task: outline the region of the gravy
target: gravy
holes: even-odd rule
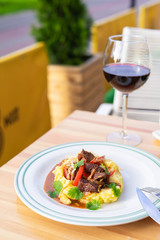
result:
[[[61,162],[55,166],[53,168],[49,173],[46,178],[44,185],[44,190],[47,194],[49,197],[48,191],[54,192],[52,191],[54,191],[53,184],[55,177],[54,173],[53,172],[57,166],[61,166],[63,162],[63,161]],[[72,203],[69,205],[66,206],[69,206],[81,208],[86,208],[86,204],[78,203],[80,202],[76,200],[72,200]],[[55,197],[57,198],[52,199],[62,204],[66,205],[67,204],[62,203],[59,198],[60,197]]]

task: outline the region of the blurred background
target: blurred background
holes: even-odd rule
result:
[[[95,112],[103,103],[108,104],[106,108],[108,112],[105,114],[119,114],[118,111],[122,109],[119,97],[115,109],[114,108],[115,92],[104,79],[102,61],[104,51],[108,36],[122,34],[124,27],[155,30],[154,34],[149,32],[145,33],[148,38],[152,37],[150,41],[155,60],[150,79],[151,85],[146,84],[145,95],[142,87],[142,92],[135,96],[130,93],[131,104],[129,101],[129,107],[136,110],[139,106],[143,110],[148,107],[149,111],[146,110],[141,119],[156,121],[159,108],[159,95],[157,81],[159,78],[159,44],[160,14],[160,1],[144,0],[0,0],[0,165],[2,165],[50,129],[63,121],[63,119],[76,110],[82,110]],[[130,116],[136,119],[140,119],[138,114],[135,113]],[[141,34],[141,30],[136,30],[137,34]],[[149,104],[145,104],[147,98]],[[143,94],[145,98],[141,100]]]
[[[31,36],[30,31],[31,25],[36,22],[35,10],[38,0],[0,0],[0,56],[2,56],[16,50],[34,43],[35,41],[33,37]],[[89,12],[94,21],[99,20],[120,12],[125,10],[129,8],[134,4],[137,10],[139,9],[140,5],[145,4],[143,3],[152,2],[149,0],[134,0],[136,1],[130,0],[82,0],[86,5]]]

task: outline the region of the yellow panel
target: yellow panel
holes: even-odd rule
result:
[[[139,16],[139,22],[138,26],[142,28],[159,29],[160,29],[160,2],[155,2],[153,3],[144,5],[140,7]]]
[[[114,15],[105,19],[98,21],[97,21],[93,24],[92,31],[92,51],[93,53],[102,52],[103,54],[105,47],[106,43],[109,36],[119,34],[121,34],[123,29],[125,26],[134,27],[136,26],[136,13],[134,9],[131,9],[119,14]]]
[[[22,50],[6,56],[0,59],[0,165],[3,164],[22,150],[47,131],[50,127],[49,105],[47,98],[47,68],[48,62],[44,45],[43,43],[38,43]]]
[[[104,53],[104,52],[108,37],[112,35],[114,35],[121,34],[125,26],[134,27],[136,26],[136,13],[134,9],[130,9],[128,10],[123,12],[104,19],[99,21],[97,21],[93,24],[92,29],[92,39],[91,37],[92,45],[92,52],[95,53],[100,52]],[[109,84],[104,80],[106,88],[106,90],[107,90],[111,88]]]

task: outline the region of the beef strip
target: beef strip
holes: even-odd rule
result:
[[[86,163],[85,166],[85,171],[89,173],[91,173],[92,169],[95,169],[96,172],[105,172],[104,168],[101,167],[96,164],[90,163]]]
[[[82,178],[79,180],[78,187],[80,190],[80,191],[85,192],[99,192],[99,185],[84,178]]]
[[[96,164],[90,163],[86,163],[85,166],[85,171],[89,173],[90,173],[89,180],[96,183],[96,184],[100,184],[103,185],[103,184],[104,179],[107,183],[108,181],[108,177],[106,173],[105,174],[105,169],[101,167]],[[94,174],[92,174],[93,172],[94,169]]]
[[[79,155],[78,154],[78,159],[84,158],[86,159],[85,166],[85,171],[90,174],[88,178],[87,179],[82,177],[79,182],[78,184],[78,188],[83,192],[100,192],[100,191],[102,187],[107,185],[108,179],[108,177],[106,173],[105,174],[105,169],[97,164],[91,163],[89,162],[95,158],[95,157],[92,153],[88,152],[83,149]]]
[[[106,179],[107,178],[107,174],[104,172],[95,172],[92,179],[95,180]]]
[[[109,183],[108,180],[108,175],[106,180],[105,178],[103,181],[102,189],[103,188],[107,188]]]
[[[88,152],[83,149],[80,154],[79,153],[78,160],[81,156],[81,158],[85,158],[87,162],[89,162],[95,158],[95,156],[90,152]]]

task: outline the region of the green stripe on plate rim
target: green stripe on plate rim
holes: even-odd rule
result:
[[[85,219],[86,219],[88,226],[88,219],[93,220],[93,218],[87,217],[79,217],[67,214],[63,214],[61,213],[45,207],[30,196],[25,186],[24,181],[24,177],[27,170],[31,165],[31,164],[39,159],[39,157],[42,157],[47,154],[54,151],[74,146],[85,145],[90,145],[113,146],[126,149],[131,150],[140,154],[143,155],[148,158],[160,167],[159,160],[159,159],[151,154],[139,149],[125,145],[111,143],[107,142],[99,141],[100,142],[94,141],[87,141],[83,142],[76,142],[64,144],[59,145],[51,147],[40,152],[32,156],[22,164],[18,171],[16,175],[15,181],[15,185],[17,192],[20,197],[26,204],[28,206],[33,210],[40,212],[38,213],[44,216],[49,217],[49,216],[54,219],[58,219],[64,222],[71,222],[73,225],[76,219],[76,223],[81,224],[79,223],[84,223]],[[139,220],[148,216],[143,209],[142,209],[135,212],[123,215],[111,217],[106,217],[97,225],[97,221],[95,224],[96,226],[101,225],[108,223],[114,224],[125,223],[134,221]],[[19,188],[18,180],[19,176],[20,173],[22,169],[29,161],[31,161],[27,167],[26,168],[23,175],[23,187],[29,198],[39,206],[49,211],[51,211],[51,213],[46,212],[29,202],[22,194]],[[68,219],[62,218],[61,216],[57,218],[54,214],[50,214],[52,213],[59,214],[65,217],[71,216],[71,218],[76,218],[72,221]],[[156,200],[153,204],[157,204],[160,200]],[[77,221],[77,218],[79,218],[84,220],[82,221]],[[126,219],[117,220],[117,218],[124,218]],[[94,222],[91,222],[91,225],[94,225]],[[103,217],[102,217],[98,219],[103,219]],[[114,220],[116,217],[116,221]]]

